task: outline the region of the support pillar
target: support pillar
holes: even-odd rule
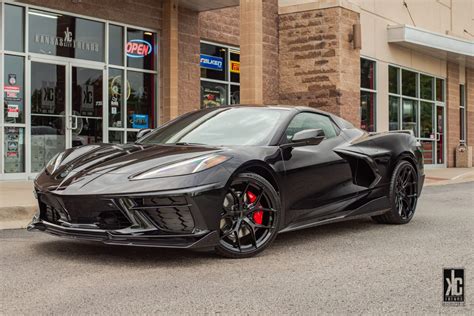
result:
[[[243,104],[263,104],[263,9],[262,0],[240,0],[240,64],[240,102]]]
[[[162,85],[162,90],[160,123],[164,123],[178,116],[178,48],[178,0],[165,0],[163,3],[163,23],[161,45]]]

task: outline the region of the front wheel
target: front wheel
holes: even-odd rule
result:
[[[222,209],[220,223],[220,240],[219,244],[215,249],[217,253],[223,256],[231,258],[242,258],[254,256],[265,249],[272,243],[276,236],[281,216],[280,198],[273,186],[264,178],[254,173],[243,173],[236,176],[232,181],[228,191],[225,196]]]
[[[418,198],[418,179],[416,171],[412,164],[402,159],[396,166],[392,175],[390,186],[390,194],[389,198],[390,200],[391,210],[384,214],[372,217],[377,223],[394,224],[405,224],[411,221],[414,215]]]

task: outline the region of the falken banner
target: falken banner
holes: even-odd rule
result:
[[[200,67],[203,68],[220,71],[223,71],[223,66],[224,62],[223,58],[209,55],[201,54],[200,57]]]

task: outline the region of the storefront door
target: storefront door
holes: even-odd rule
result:
[[[420,141],[423,147],[424,164],[431,167],[441,167],[445,166],[445,136],[444,129],[445,125],[444,112],[444,106],[430,102],[420,101],[420,123],[419,121],[420,128]]]
[[[436,161],[436,166],[445,166],[445,132],[444,134],[445,128],[445,110],[444,106],[436,105]]]
[[[104,70],[98,67],[92,69],[90,66],[66,62],[59,63],[40,59],[32,59],[30,63],[31,74],[30,79],[30,107],[31,119],[29,123],[29,131],[31,136],[30,145],[30,167],[31,173],[38,173],[55,154],[71,147],[104,142],[103,135],[106,135],[104,120]]]
[[[70,119],[71,124],[68,129],[71,141],[68,145],[73,147],[104,142],[103,135],[105,135],[104,131],[103,116],[104,90],[103,86],[104,82],[104,74],[102,69],[93,69],[75,65],[71,65],[71,81]]]

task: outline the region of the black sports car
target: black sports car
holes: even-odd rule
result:
[[[142,131],[139,139],[135,144],[123,145],[105,144],[83,146],[66,150],[53,158],[35,180],[35,188],[40,208],[29,227],[55,235],[102,242],[107,244],[183,248],[213,248],[221,255],[237,258],[255,255],[270,245],[278,233],[286,232],[361,216],[371,216],[378,223],[405,224],[412,219],[424,180],[423,160],[420,145],[410,131],[367,133],[334,115],[306,107],[258,106],[236,106],[207,109],[186,114],[152,131]]]

